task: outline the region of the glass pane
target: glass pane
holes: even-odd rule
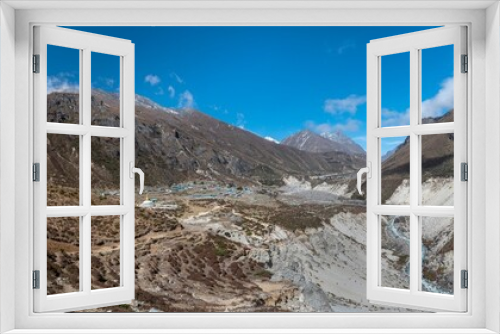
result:
[[[454,118],[453,112],[454,106],[454,45],[449,45],[433,48],[425,49],[421,50],[421,87],[422,97],[421,112],[423,124],[434,123],[453,122]]]
[[[388,138],[381,138],[380,142],[381,162],[382,160],[381,173],[381,204],[396,205],[410,205],[410,185],[409,181],[410,175],[410,141],[409,137],[390,137]]]
[[[80,50],[51,45],[47,45],[47,122],[65,123],[80,124],[79,99]]]
[[[91,173],[92,197],[91,201],[93,205],[120,205],[120,138],[91,137],[91,158],[92,162]]]
[[[76,206],[80,205],[79,194],[79,181],[80,176],[79,159],[79,153],[80,143],[79,136],[73,135],[47,134],[47,206]]]
[[[91,218],[91,281],[91,289],[98,289],[116,287],[120,287],[120,234],[121,216],[95,216]]]
[[[381,216],[381,286],[394,288],[409,289],[410,280],[409,276],[410,272],[410,218],[407,216]]]
[[[454,258],[454,223],[453,218],[444,217],[421,217],[422,235],[422,291],[449,294],[453,294]]]
[[[59,217],[57,218],[47,218],[47,294],[49,295],[79,291],[79,249],[80,217]]]
[[[454,134],[438,134],[434,135],[425,135],[421,136],[422,154],[422,205],[445,205],[452,206],[454,202]]]
[[[410,97],[410,52],[381,56],[381,127],[398,126],[410,125],[409,115]]]
[[[118,56],[92,52],[91,58],[92,62],[91,75],[92,86],[91,101],[91,125],[120,127],[120,57]]]

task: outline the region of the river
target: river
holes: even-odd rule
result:
[[[395,238],[401,239],[410,246],[410,239],[401,231],[396,227],[395,223],[396,219],[400,218],[400,216],[395,216],[387,223],[386,231]],[[424,278],[422,278],[422,283],[423,291],[436,293],[447,294],[449,293],[439,287],[435,283]],[[422,261],[423,263],[429,250],[428,247],[422,244]],[[409,275],[410,269],[410,257],[408,257],[404,270],[407,275]]]

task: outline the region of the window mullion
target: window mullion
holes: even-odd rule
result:
[[[418,291],[419,283],[419,267],[418,263],[420,260],[420,243],[418,239],[419,223],[419,217],[415,215],[414,210],[420,203],[419,192],[420,166],[419,162],[420,150],[420,137],[413,131],[419,122],[420,70],[419,61],[419,52],[417,48],[410,50],[410,126],[411,130],[410,137],[410,205],[411,209],[410,220],[410,291],[414,293]]]
[[[83,225],[81,230],[82,236],[80,247],[81,258],[82,260],[81,266],[82,284],[84,292],[90,293],[91,289],[91,216],[89,211],[82,217]],[[83,201],[83,206],[87,208],[91,207],[91,134],[88,130],[82,137],[83,142],[80,163],[80,168],[82,176],[81,197]],[[82,82],[82,98],[83,102],[82,119],[82,126],[90,128],[91,121],[91,51],[87,48],[83,50]]]
[[[84,226],[85,222],[83,217],[81,215],[79,218],[79,258],[81,262],[79,269],[79,290],[83,292],[84,286],[84,272],[83,268],[81,264],[86,263],[82,260],[84,259],[84,254],[82,245],[85,237],[84,232]],[[83,87],[84,81],[83,77],[84,73],[84,51],[80,49],[79,56],[79,124],[83,124],[83,112],[84,108]],[[80,158],[79,161],[79,205],[84,207],[84,175],[82,165],[82,159]],[[83,156],[83,146],[84,142],[82,134],[79,137],[79,157],[84,157]]]

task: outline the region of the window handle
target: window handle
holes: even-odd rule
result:
[[[139,194],[142,194],[144,189],[144,172],[139,168],[134,167],[134,163],[131,161],[129,164],[129,175],[131,179],[134,179],[134,175],[135,173],[139,174],[140,180],[140,187]]]
[[[362,176],[365,172],[367,174],[367,178],[371,178],[371,162],[368,162],[368,166],[360,169],[357,173],[357,189],[360,195],[363,195],[362,188],[361,190],[362,180]]]

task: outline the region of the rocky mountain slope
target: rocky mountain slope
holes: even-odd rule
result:
[[[143,97],[137,97],[136,108],[136,165],[147,171],[146,186],[166,185],[191,179],[214,179],[241,183],[282,184],[282,178],[290,175],[304,177],[340,173],[355,173],[364,162],[362,157],[339,151],[322,153],[305,152],[288,146],[277,144],[234,126],[220,121],[196,110],[175,110],[162,107]],[[67,136],[54,136],[48,146],[49,177],[60,177],[64,174],[64,184],[76,186],[78,183],[77,174],[65,172],[77,166],[74,160],[78,158],[78,151],[62,142],[67,140]],[[119,125],[119,102],[118,95],[94,89],[92,97],[92,125],[115,126]],[[48,121],[55,122],[78,123],[78,95],[68,93],[53,93],[48,95]],[[101,177],[95,181],[102,187],[113,181],[119,149],[114,141],[104,139],[99,142],[99,152],[93,153],[93,162],[97,169],[101,168]],[[74,150],[74,158],[70,163],[73,167],[64,166],[61,160],[63,155],[55,147],[63,147]]]
[[[366,153],[364,149],[352,139],[348,136],[344,134],[341,130],[337,130],[333,132],[325,132],[321,133],[321,136],[329,140],[341,145],[342,149],[346,152],[353,154],[358,154],[365,155]]]
[[[439,134],[437,135],[428,135],[422,136],[422,183],[432,177],[453,178],[454,138],[453,134]],[[386,157],[382,164],[382,201],[385,202],[395,191],[398,186],[402,184],[403,180],[409,180],[410,141],[408,137],[390,156]],[[424,120],[424,123],[447,122],[453,121],[453,109],[442,116],[437,118]]]

